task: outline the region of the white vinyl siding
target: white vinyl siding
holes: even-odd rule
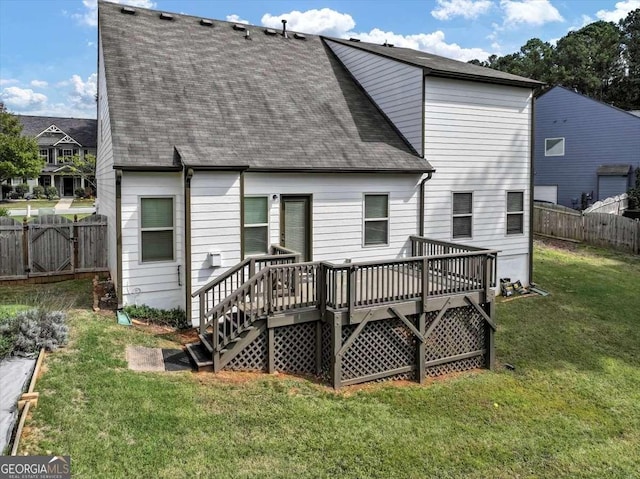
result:
[[[385,246],[388,244],[389,230],[389,198],[387,194],[364,194],[364,214],[363,237],[364,246]]]
[[[425,236],[450,242],[453,205],[452,192],[473,191],[473,238],[458,238],[453,241],[475,246],[500,250],[497,274],[526,281],[528,277],[529,225],[530,179],[531,89],[431,77],[425,78],[425,156],[436,170],[431,180],[427,181],[425,193]],[[507,191],[523,191],[523,215],[524,233],[519,235],[505,235],[507,218],[505,198]]]
[[[524,230],[524,192],[507,192],[506,205],[506,212],[507,216],[506,221],[506,235],[522,234]]]
[[[565,152],[565,138],[545,138],[545,156],[564,156]]]
[[[108,267],[110,271],[112,280],[117,289],[117,266],[118,260],[117,256],[116,229],[116,176],[113,167],[114,162],[112,144],[111,128],[108,101],[108,94],[105,77],[102,47],[100,42],[99,57],[98,88],[98,140],[96,156],[96,185],[97,189],[96,212],[107,216],[108,220],[107,228],[108,242]],[[50,161],[54,161],[53,156]]]
[[[179,307],[184,308],[184,249],[183,245],[184,231],[184,221],[183,180],[182,173],[130,172],[124,171],[122,179],[122,211],[121,218],[122,235],[123,299],[124,304],[146,304],[153,307],[165,309]],[[158,192],[162,192],[163,197],[173,197],[175,252],[173,260],[165,261],[143,261],[140,239],[141,223],[140,199],[147,197],[158,197]]]
[[[417,152],[422,153],[423,149],[422,128],[422,69],[386,58],[348,46],[327,40],[329,46],[378,107],[390,120]]]

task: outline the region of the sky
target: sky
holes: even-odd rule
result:
[[[630,11],[640,7],[640,0],[335,0],[120,0],[114,2],[165,11],[280,28],[282,18],[287,18],[289,30],[346,38],[353,37],[380,44],[385,42],[425,51],[463,61],[476,58],[482,60],[493,54],[502,55],[516,51],[531,38],[536,37],[553,43],[571,31],[598,20],[617,22]],[[97,0],[0,0],[0,99],[11,112],[20,114],[88,118],[96,118],[97,66]]]

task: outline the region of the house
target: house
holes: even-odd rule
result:
[[[555,86],[535,99],[535,172],[534,177],[535,199],[548,201],[569,207],[581,208],[583,195],[588,196],[593,202],[624,193],[634,184],[634,169],[640,167],[640,117],[593,99],[561,86]]]
[[[394,314],[414,316],[418,296],[424,312],[442,311],[436,322],[443,320],[447,308],[490,308],[497,275],[529,281],[531,253],[530,230],[532,91],[539,82],[413,50],[317,36],[271,29],[99,2],[98,162],[97,178],[101,199],[97,212],[109,217],[110,267],[121,303],[183,308],[201,329],[222,328],[213,337],[214,370],[238,360],[237,352],[246,347],[273,353],[280,336],[295,326],[310,340],[292,339],[299,343],[319,345],[297,363],[321,359],[320,345],[338,337],[357,321],[379,321],[391,314],[384,305],[404,303]],[[409,370],[407,364],[345,380],[337,348],[332,357],[334,386]],[[490,353],[476,345],[463,352],[476,358]],[[444,304],[441,296],[455,290],[462,295]],[[479,326],[493,314],[486,311],[474,319]],[[269,370],[278,365],[278,355],[267,360]],[[352,334],[368,334],[364,323]],[[424,326],[416,318],[415,333]],[[431,292],[439,298],[426,304]]]
[[[89,154],[95,156],[97,152],[97,120],[55,117],[20,115],[16,115],[23,126],[22,134],[36,138],[39,147],[40,157],[45,160],[45,165],[38,179],[28,179],[27,183],[32,188],[37,185],[45,187],[55,185],[60,197],[73,197],[76,190],[80,188],[84,189],[90,185],[85,183],[85,178],[69,171],[68,158],[78,154],[82,158]],[[23,183],[23,178],[12,179],[12,185]]]

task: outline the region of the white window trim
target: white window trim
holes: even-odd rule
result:
[[[509,237],[520,236],[524,236],[525,228],[525,194],[524,190],[509,190],[505,192],[505,214],[506,212],[505,221],[505,236]],[[508,212],[508,197],[509,193],[521,193],[523,201],[522,200],[523,209],[520,211]],[[509,233],[507,229],[508,227],[508,219],[509,215],[522,215],[522,231],[518,233]]]
[[[451,229],[450,227],[451,234],[450,236],[452,240],[467,239],[473,239],[474,227],[474,191],[452,191],[451,198]],[[454,198],[455,194],[471,194],[471,213],[458,214],[454,214]],[[459,217],[471,217],[471,236],[462,236],[454,237],[454,218]]]
[[[269,254],[269,250],[271,242],[270,213],[270,199],[269,195],[259,194],[254,195],[244,195],[243,203],[242,207],[244,208],[244,199],[249,198],[266,198],[266,211],[267,223],[256,223],[248,225],[246,223],[246,219],[243,211],[243,222],[242,227],[243,231],[242,236],[242,250],[244,254],[244,258]],[[245,228],[251,228],[264,227],[267,226],[267,251],[264,253],[248,253],[245,251],[244,238],[245,238],[244,231]]]
[[[545,157],[556,156],[565,156],[565,137],[557,137],[553,138],[545,138],[544,146],[545,156]],[[562,140],[562,153],[553,154],[549,154],[548,152],[547,143],[550,140]]]
[[[146,195],[138,197],[138,241],[139,245],[138,254],[138,264],[143,265],[152,264],[167,263],[165,264],[177,263],[176,225],[176,195]],[[142,231],[166,231],[170,229],[172,230],[173,259],[169,260],[151,260],[143,261],[142,248]],[[173,219],[171,228],[167,227],[155,228],[142,228],[142,199],[164,199],[169,197],[172,201],[173,206],[172,211]]]
[[[390,192],[365,192],[362,196],[362,247],[367,249],[388,247],[390,243],[390,215],[391,211],[390,204]],[[387,234],[386,243],[382,244],[366,244],[366,223],[369,221],[387,221]],[[377,218],[366,218],[366,196],[373,196],[375,195],[385,195],[387,198],[387,217]]]

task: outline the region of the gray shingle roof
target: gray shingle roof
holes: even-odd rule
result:
[[[518,86],[532,88],[545,84],[538,81],[492,69],[455,60],[425,52],[401,47],[389,47],[375,44],[332,38],[328,38],[329,40],[376,54],[426,69],[426,74],[438,76]]]
[[[121,5],[101,2],[99,6],[100,41],[102,45],[116,166],[135,168],[165,168],[179,165],[180,159],[189,166],[216,167],[247,166],[253,169],[295,169],[429,171],[432,167],[409,147],[359,88],[320,37],[306,34],[306,40],[265,35],[263,27],[246,26],[249,36],[232,28],[232,23],[213,20],[213,26],[202,26],[198,17],[174,14],[172,20],[161,20],[157,11],[136,8],[135,15],[121,13]]]
[[[97,144],[97,120],[93,119],[84,119],[41,116],[15,115],[23,125],[22,135],[35,137],[50,126],[54,125],[81,144],[84,147],[91,148],[95,148]]]

